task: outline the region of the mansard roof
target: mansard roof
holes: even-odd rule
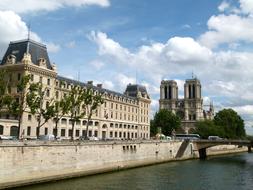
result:
[[[34,41],[30,39],[25,39],[27,40],[16,41],[10,42],[10,43],[6,52],[0,64],[3,65],[5,64],[9,55],[14,55],[16,58],[16,63],[21,62],[23,58],[24,54],[24,53],[29,52],[31,55],[31,57],[33,64],[38,65],[38,61],[41,57],[42,58],[46,60],[47,69],[53,70],[52,69],[52,68],[49,57],[48,55],[46,46],[40,43]]]
[[[129,95],[127,96],[137,97],[139,92],[140,92],[142,97],[145,97],[146,94],[147,98],[149,98],[149,96],[147,92],[146,87],[141,85],[135,84],[128,84],[126,90],[125,89],[125,94]]]
[[[104,88],[100,88],[96,86],[90,85],[92,84],[85,83],[75,80],[71,79],[61,76],[58,75],[57,78],[59,81],[64,81],[68,83],[68,84],[79,85],[83,87],[91,87],[93,89],[98,91],[102,93],[113,94],[115,96],[117,96],[127,98],[134,100],[136,100],[137,96],[136,97],[132,96],[128,96],[124,94],[110,90]]]

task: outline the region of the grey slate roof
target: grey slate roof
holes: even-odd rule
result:
[[[137,97],[137,93],[140,92],[141,92],[142,97],[144,97],[145,93],[149,99],[149,97],[145,86],[140,85],[136,84],[128,84],[126,90],[125,89],[125,94],[129,94],[128,95],[133,97]]]
[[[136,97],[132,96],[128,96],[124,94],[117,92],[102,88],[97,87],[92,85],[92,89],[96,90],[102,93],[103,93],[107,92],[105,93],[112,94],[118,96],[127,98],[131,99],[136,100],[137,96]],[[78,81],[71,79],[61,76],[57,75],[57,79],[60,81],[64,81],[68,83],[69,84],[79,85],[83,87],[86,87],[91,86],[89,84]]]
[[[32,62],[37,65],[38,65],[38,59],[43,58],[46,60],[47,67],[48,69],[52,69],[52,68],[47,51],[47,49],[45,45],[41,44],[30,39],[27,39],[25,40],[10,42],[9,46],[2,60],[1,65],[5,64],[7,59],[7,56],[11,54],[15,55],[16,57],[16,62],[21,62],[21,61],[23,57],[24,53],[26,53],[28,48],[28,52],[31,54]]]

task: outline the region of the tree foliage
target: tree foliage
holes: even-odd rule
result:
[[[157,112],[156,113],[154,117],[153,124],[157,130],[158,127],[160,127],[163,134],[166,135],[171,135],[171,132],[174,130],[172,129],[176,130],[181,127],[180,126],[181,122],[180,123],[180,118],[170,111],[169,111],[165,109],[162,109]]]
[[[157,134],[158,131],[156,126],[155,125],[154,120],[150,120],[150,136],[153,137]]]
[[[223,127],[215,125],[213,121],[209,120],[205,120],[203,121],[199,121],[196,123],[196,127],[194,131],[191,133],[196,133],[200,135],[202,139],[203,138],[206,139],[210,136],[216,136],[223,137],[225,136],[224,129]]]
[[[230,109],[223,109],[216,114],[213,121],[208,120],[202,121],[197,122],[196,127],[196,128],[193,132],[193,133],[197,133],[203,138],[208,138],[208,136],[217,136],[225,138],[234,139],[238,139],[245,138],[246,134],[245,135],[244,122],[241,118],[234,110]]]
[[[69,101],[66,101],[64,96],[60,101],[55,101],[54,104],[54,111],[55,113],[54,118],[56,133],[54,134],[57,138],[58,124],[61,118],[69,112],[70,106]]]
[[[215,125],[217,125],[223,127],[224,131],[224,134],[226,138],[234,138],[232,139],[240,138],[244,138],[246,135],[244,125],[244,120],[232,109],[224,109],[220,111],[215,115],[214,120]]]
[[[84,106],[83,103],[85,96],[85,92],[81,87],[75,86],[71,89],[71,90],[69,94],[64,98],[64,100],[67,106],[67,113],[69,114],[70,120],[72,124],[72,129],[71,140],[74,140],[75,129],[75,125],[77,121],[84,117],[86,111]]]
[[[89,137],[88,136],[88,128],[92,115],[96,112],[98,107],[102,104],[104,103],[104,101],[102,97],[102,94],[94,94],[93,90],[91,88],[85,89],[85,94],[83,104],[84,108],[85,106],[87,118],[86,129],[85,138]]]
[[[44,89],[41,83],[35,83],[31,84],[28,90],[28,95],[27,93],[26,100],[28,105],[30,109],[31,114],[35,116],[37,120],[37,124],[36,135],[39,136],[39,134],[40,128],[52,118],[54,117],[55,113],[55,108],[53,102],[53,100],[50,100],[49,103],[46,99],[46,94],[45,96],[46,89]]]
[[[27,89],[29,85],[30,77],[29,75],[23,75],[20,80],[17,84],[17,95],[15,96],[11,95],[7,97],[6,102],[7,108],[8,106],[8,111],[18,119],[18,134],[19,134],[18,138],[20,138],[22,135],[23,131],[21,131],[22,129],[22,125],[21,127],[22,122],[22,118],[24,113],[28,106],[26,101],[27,93],[28,93]]]

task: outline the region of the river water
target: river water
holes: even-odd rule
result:
[[[244,153],[240,154],[228,155],[208,158],[207,160],[193,160],[174,162],[132,169],[116,172],[72,179],[49,183],[40,184],[16,189],[23,190],[100,190],[133,190],[162,190],[166,189],[171,190],[253,190],[253,153]]]

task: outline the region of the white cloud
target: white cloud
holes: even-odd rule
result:
[[[192,27],[188,24],[185,24],[181,27],[185,29],[190,29]]]
[[[93,66],[96,70],[99,70],[104,67],[105,64],[101,61],[99,60],[94,60],[89,63],[89,64]]]
[[[218,10],[222,12],[223,12],[229,8],[230,6],[230,4],[228,2],[224,1],[218,6]]]
[[[74,7],[80,7],[84,6],[97,5],[103,7],[108,7],[110,4],[109,0],[43,0],[39,1],[35,0],[21,0],[23,1],[17,0],[12,0],[11,2],[8,0],[1,0],[0,3],[0,10],[10,10],[19,13],[23,13],[35,11],[52,11],[69,6]]]
[[[110,90],[114,90],[114,83],[110,81],[107,80],[103,82],[103,88],[110,89]]]
[[[115,82],[117,86],[116,86],[118,90],[119,91],[123,92],[128,84],[135,84],[135,78],[131,77],[130,77],[122,73],[118,73],[115,77],[114,80],[115,78]]]
[[[45,42],[45,43],[47,47],[48,52],[55,53],[57,53],[60,49],[61,48],[60,45],[55,44],[51,42]]]
[[[253,1],[251,0],[239,0],[240,4],[241,11],[246,14],[253,14]]]
[[[65,46],[68,48],[75,48],[76,46],[76,42],[75,41],[72,41],[68,42]]]
[[[0,11],[0,57],[2,57],[6,50],[9,42],[18,40],[27,39],[28,35],[28,28],[26,24],[19,15],[15,13],[12,11]],[[30,38],[38,42],[44,43],[48,46],[47,47],[50,52],[55,52],[59,51],[60,47],[60,46],[51,42],[43,42],[43,41],[36,33],[32,32],[31,31]]]
[[[245,115],[253,115],[253,105],[243,105],[245,106],[240,106],[234,107],[232,108],[240,114]]]
[[[211,48],[214,48],[221,44],[228,43],[243,41],[246,42],[253,42],[253,38],[252,34],[253,32],[253,18],[251,17],[244,17],[237,15],[233,14],[229,15],[224,15],[223,14],[216,16],[212,16],[208,21],[207,26],[208,24],[209,31],[208,31],[202,35],[200,37],[199,41],[204,45]]]

